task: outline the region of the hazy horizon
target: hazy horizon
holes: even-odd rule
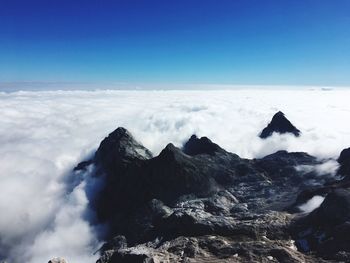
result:
[[[189,84],[187,83],[115,83],[104,83],[82,82],[43,82],[33,81],[31,82],[0,82],[0,92],[34,91],[60,91],[58,90],[67,91],[86,91],[109,90],[128,90],[132,91],[142,90],[146,91],[159,90],[190,90],[188,91],[195,90],[240,90],[244,89],[255,90],[269,90],[273,89],[278,90],[301,90],[299,89],[310,90],[318,89],[325,90],[329,90],[348,89],[350,86],[314,85],[247,85],[232,84],[194,83]]]

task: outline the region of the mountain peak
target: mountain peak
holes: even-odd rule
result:
[[[98,149],[95,154],[95,161],[101,164],[106,168],[110,170],[116,170],[119,165],[123,163],[128,163],[134,160],[144,160],[152,158],[151,152],[141,144],[137,142],[128,130],[122,127],[119,127],[107,136],[101,143]]]
[[[268,125],[268,126],[263,129],[259,136],[261,138],[266,138],[270,136],[275,132],[282,134],[286,133],[290,133],[296,136],[296,137],[300,136],[300,130],[298,129],[286,118],[284,113],[280,111],[278,111],[273,117],[271,121]]]
[[[184,155],[182,151],[178,148],[176,147],[171,143],[169,143],[160,153],[158,156],[158,158],[163,159],[169,161],[169,160],[173,160],[180,157],[180,156]]]
[[[122,136],[127,136],[132,137],[132,136],[128,130],[122,127],[118,127],[118,128],[109,134],[108,137],[119,138],[124,137]]]
[[[212,155],[217,151],[221,149],[219,146],[206,137],[202,137],[199,139],[196,135],[192,135],[188,141],[187,141],[183,147],[183,152],[188,155],[192,156],[200,154],[208,154]]]

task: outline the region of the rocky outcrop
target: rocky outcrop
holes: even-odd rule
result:
[[[318,255],[323,257],[346,262],[349,262],[350,258],[350,191],[347,189],[336,189],[327,195],[321,206],[305,217],[296,220],[292,228],[292,232],[296,240],[296,244],[300,250],[305,252],[316,251]]]
[[[199,140],[196,135],[192,135],[188,141],[185,144],[183,148],[183,152],[188,155],[192,156],[200,154],[207,154],[214,155],[215,152],[222,150],[218,145],[214,143],[206,137],[201,137]]]
[[[152,153],[135,140],[131,134],[125,129],[120,127],[113,132],[109,134],[107,138],[102,141],[95,155],[94,159],[95,163],[100,164],[106,172],[115,174],[125,170],[131,163],[133,165],[140,160],[144,160],[152,158]]]
[[[326,261],[319,259],[317,261],[311,256],[306,255],[296,250],[294,244],[288,241],[283,242],[271,240],[264,238],[260,240],[244,240],[216,235],[205,235],[207,236],[189,237],[181,236],[170,241],[141,244],[134,247],[119,250],[109,253],[109,259],[101,259],[96,262],[100,263],[109,262],[109,263],[130,262],[142,263],[145,262],[162,262],[166,263],[177,262],[217,262],[221,263],[232,262],[284,262],[288,263],[301,262],[317,262],[321,263]],[[108,253],[103,254],[108,256]]]
[[[274,132],[277,133],[281,134],[288,133],[292,134],[297,137],[300,136],[301,131],[297,129],[285,116],[283,112],[279,111],[273,117],[271,121],[262,131],[259,136],[260,138],[264,139],[271,136]]]
[[[340,234],[347,226],[348,210],[347,184],[332,177],[330,181],[320,180],[320,174],[313,171],[303,172],[297,167],[318,165],[323,162],[305,153],[292,153],[280,151],[260,159],[249,160],[228,152],[205,137],[199,138],[192,136],[181,149],[170,143],[155,157],[144,147],[136,141],[130,133],[123,128],[119,128],[103,140],[93,159],[86,162],[95,166],[94,175],[104,179],[105,185],[90,201],[97,214],[98,221],[109,226],[105,245],[100,249],[101,257],[98,263],[125,262],[322,262],[329,259],[335,260],[346,257],[347,249],[340,245],[322,254],[320,245],[312,245],[319,229],[323,229],[340,244],[345,240]],[[327,197],[321,206],[310,214],[300,214],[299,206],[316,195],[321,195]],[[330,218],[325,216],[330,213],[335,223],[329,227]],[[308,232],[308,227],[317,225],[317,231]],[[76,167],[76,171],[86,168],[83,162]],[[308,242],[308,250],[303,249],[304,242]],[[317,255],[310,254],[313,250]]]
[[[348,181],[350,178],[350,148],[347,148],[342,151],[337,161],[340,165],[340,167],[338,171],[338,174],[342,176],[345,176]]]

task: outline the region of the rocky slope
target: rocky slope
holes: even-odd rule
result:
[[[348,154],[343,154],[339,161],[340,165],[339,176],[329,173],[320,174],[317,169],[301,169],[307,167],[315,168],[325,162],[305,153],[291,153],[280,151],[260,159],[248,160],[226,151],[205,137],[197,138],[194,134],[184,145],[182,150],[169,143],[158,156],[153,157],[149,150],[136,141],[126,129],[118,128],[103,140],[93,159],[81,163],[74,169],[78,172],[93,164],[95,176],[104,178],[104,187],[90,200],[92,208],[96,211],[99,223],[105,223],[109,226],[108,234],[103,238],[107,241],[100,251],[101,257],[97,262],[101,263],[124,262],[324,262],[341,261],[348,262],[350,258],[350,201],[346,172],[350,159]],[[320,207],[310,213],[302,213],[299,207],[315,196],[324,196],[325,200]]]

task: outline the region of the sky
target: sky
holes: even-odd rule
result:
[[[252,85],[295,85],[350,86],[350,0],[312,0],[298,1],[276,0],[177,0],[108,0],[102,1],[84,0],[30,0],[0,0],[0,83],[11,85],[25,82],[48,83],[111,83],[115,84],[136,83],[194,83]]]

